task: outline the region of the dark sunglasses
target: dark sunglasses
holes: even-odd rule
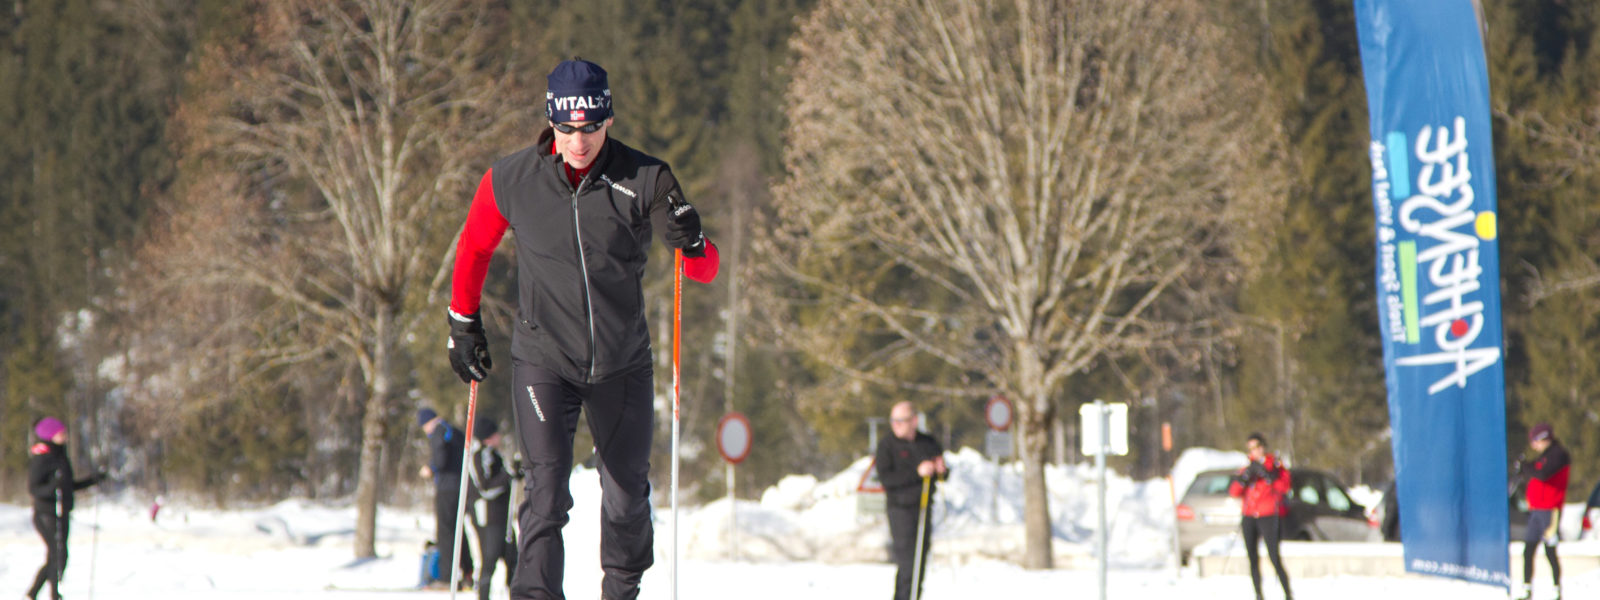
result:
[[[580,132],[586,134],[593,133],[600,130],[604,126],[605,120],[598,120],[582,126],[575,126],[563,123],[551,123],[555,130],[564,134],[571,134],[576,132]]]

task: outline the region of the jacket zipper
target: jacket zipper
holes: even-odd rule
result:
[[[596,342],[594,316],[592,301],[592,295],[583,244],[579,214],[578,197],[588,180],[587,174],[578,184],[574,190],[572,197],[572,209],[575,237],[577,244],[577,251],[580,261],[580,267],[583,273],[583,281],[585,296],[585,304],[588,320],[588,324],[590,348],[590,366],[584,378],[588,381],[593,382],[596,360]]]

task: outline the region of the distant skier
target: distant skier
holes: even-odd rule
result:
[[[1526,496],[1530,511],[1524,535],[1523,568],[1523,581],[1516,596],[1520,600],[1530,598],[1536,553],[1543,544],[1552,571],[1551,575],[1556,588],[1556,600],[1561,597],[1561,569],[1557,551],[1560,512],[1565,501],[1570,469],[1570,457],[1563,445],[1554,437],[1551,425],[1547,423],[1538,423],[1529,432],[1530,447],[1540,454],[1530,462],[1520,462],[1517,476],[1527,480]]]
[[[507,569],[505,578],[508,589],[514,578],[518,556],[514,531],[509,522],[512,481],[521,477],[509,469],[499,450],[502,437],[494,420],[480,417],[474,427],[474,449],[468,472],[474,499],[471,518],[479,540],[481,564],[477,580],[479,600],[489,600],[492,580],[498,562],[504,560]]]
[[[1269,558],[1276,572],[1286,600],[1292,600],[1288,576],[1282,562],[1279,550],[1282,528],[1282,517],[1288,512],[1284,497],[1292,487],[1290,472],[1282,466],[1277,457],[1267,452],[1265,437],[1258,433],[1253,433],[1247,438],[1246,447],[1250,463],[1238,471],[1229,487],[1229,495],[1243,499],[1242,508],[1241,531],[1247,554],[1256,600],[1262,600],[1263,596],[1259,561],[1258,541],[1264,541]]]
[[[34,599],[47,581],[50,586],[52,600],[60,600],[59,587],[68,558],[67,542],[69,537],[70,514],[75,504],[75,492],[96,484],[104,479],[105,473],[97,473],[86,479],[76,479],[65,446],[68,436],[66,426],[57,418],[45,417],[36,422],[34,430],[39,439],[30,449],[28,488],[34,502],[33,525],[47,546],[47,561],[39,570],[33,583],[26,595],[28,599]]]
[[[702,233],[701,220],[667,164],[608,136],[614,109],[606,72],[593,62],[576,59],[561,62],[549,75],[545,109],[548,124],[533,145],[497,160],[480,180],[457,245],[449,313],[448,357],[463,382],[483,380],[491,366],[480,308],[481,292],[490,260],[508,228],[514,231],[519,300],[512,332],[511,392],[526,469],[525,497],[518,511],[521,535],[518,568],[511,595],[518,600],[562,598],[565,560],[563,534],[573,502],[569,488],[575,430],[581,413],[594,439],[601,480],[601,593],[607,600],[635,600],[644,572],[653,565],[655,553],[649,479],[655,396],[652,351],[642,280],[653,234],[684,254],[683,274],[694,281],[711,282],[718,268],[718,250]]]
[[[423,407],[417,412],[417,422],[428,438],[430,450],[429,463],[421,468],[420,476],[433,479],[435,495],[434,507],[436,520],[435,543],[439,558],[438,578],[448,586],[452,573],[446,566],[453,559],[456,525],[461,479],[461,467],[466,448],[465,434],[458,428],[446,421],[431,408]],[[473,558],[469,548],[463,546],[459,568],[462,575],[460,589],[470,589],[472,585]]]
[[[920,594],[921,576],[926,574],[926,561],[932,540],[931,501],[935,489],[934,480],[947,478],[948,470],[943,457],[943,448],[934,438],[917,430],[918,416],[911,402],[903,400],[891,408],[890,423],[892,435],[882,439],[876,451],[874,466],[885,492],[886,510],[892,544],[892,555],[897,567],[894,600],[917,600],[911,596],[914,582]],[[926,479],[928,496],[926,502],[922,495]],[[918,549],[919,525],[922,544]]]

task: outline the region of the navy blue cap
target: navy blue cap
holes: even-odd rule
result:
[[[486,417],[479,417],[474,426],[474,438],[478,441],[483,441],[498,433],[498,425],[493,419]]]
[[[600,121],[612,116],[612,99],[606,72],[597,64],[579,59],[574,59],[561,62],[547,77],[546,115],[551,122],[562,123]]]
[[[438,416],[436,411],[427,407],[422,407],[417,412],[417,426],[423,426]]]

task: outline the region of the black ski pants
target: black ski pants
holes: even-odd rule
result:
[[[436,476],[435,487],[435,507],[436,524],[435,543],[439,553],[439,579],[446,582],[451,580],[452,573],[448,567],[453,557],[456,527],[456,516],[459,509],[460,473],[447,473]],[[459,568],[464,580],[470,580],[474,563],[469,544],[463,544]]]
[[[568,522],[573,500],[568,486],[574,457],[573,443],[580,412],[585,416],[597,453],[602,490],[600,556],[603,573],[602,595],[605,600],[636,600],[643,572],[653,564],[654,554],[650,501],[649,460],[654,426],[652,369],[648,365],[597,384],[583,384],[566,381],[551,371],[516,359],[513,366],[513,401],[523,454],[525,496],[518,513],[521,534],[519,559],[511,594],[516,600],[564,600],[563,584],[565,556],[562,529]]]
[[[1241,520],[1242,535],[1250,568],[1252,581],[1257,599],[1262,598],[1262,586],[1259,562],[1258,541],[1264,541],[1269,558],[1276,572],[1286,598],[1292,598],[1288,576],[1283,566],[1280,552],[1281,530],[1280,516],[1253,517],[1245,516]]]
[[[1556,546],[1560,509],[1530,511],[1528,520],[1525,527],[1523,559],[1523,576],[1524,584],[1531,584],[1534,576],[1536,553],[1541,546],[1545,548],[1548,561],[1551,567],[1552,579],[1558,587],[1561,581],[1561,568]]]
[[[490,583],[499,562],[504,562],[506,566],[506,582],[508,589],[512,584],[516,570],[518,554],[514,532],[508,530],[509,498],[503,496],[495,501],[489,501],[483,525],[473,522],[479,538],[482,561],[477,580],[479,600],[489,600],[491,587]]]
[[[894,600],[914,600],[911,595],[914,571],[916,567],[916,558],[915,549],[918,536],[919,512],[917,505],[896,505],[891,503],[886,508],[886,515],[889,523],[892,548],[892,557],[897,567]],[[931,518],[931,509],[932,503],[930,498],[926,521],[923,528],[921,573],[916,574],[925,579],[929,551],[933,534],[933,524]],[[921,587],[919,581],[918,587],[920,596]],[[918,500],[920,505],[920,489]]]
[[[38,570],[36,577],[27,594],[28,598],[35,598],[48,581],[52,599],[60,597],[59,590],[60,578],[64,572],[68,556],[67,545],[69,530],[69,518],[58,518],[54,511],[40,511],[36,509],[33,518],[34,527],[46,544],[47,550],[46,563]]]

